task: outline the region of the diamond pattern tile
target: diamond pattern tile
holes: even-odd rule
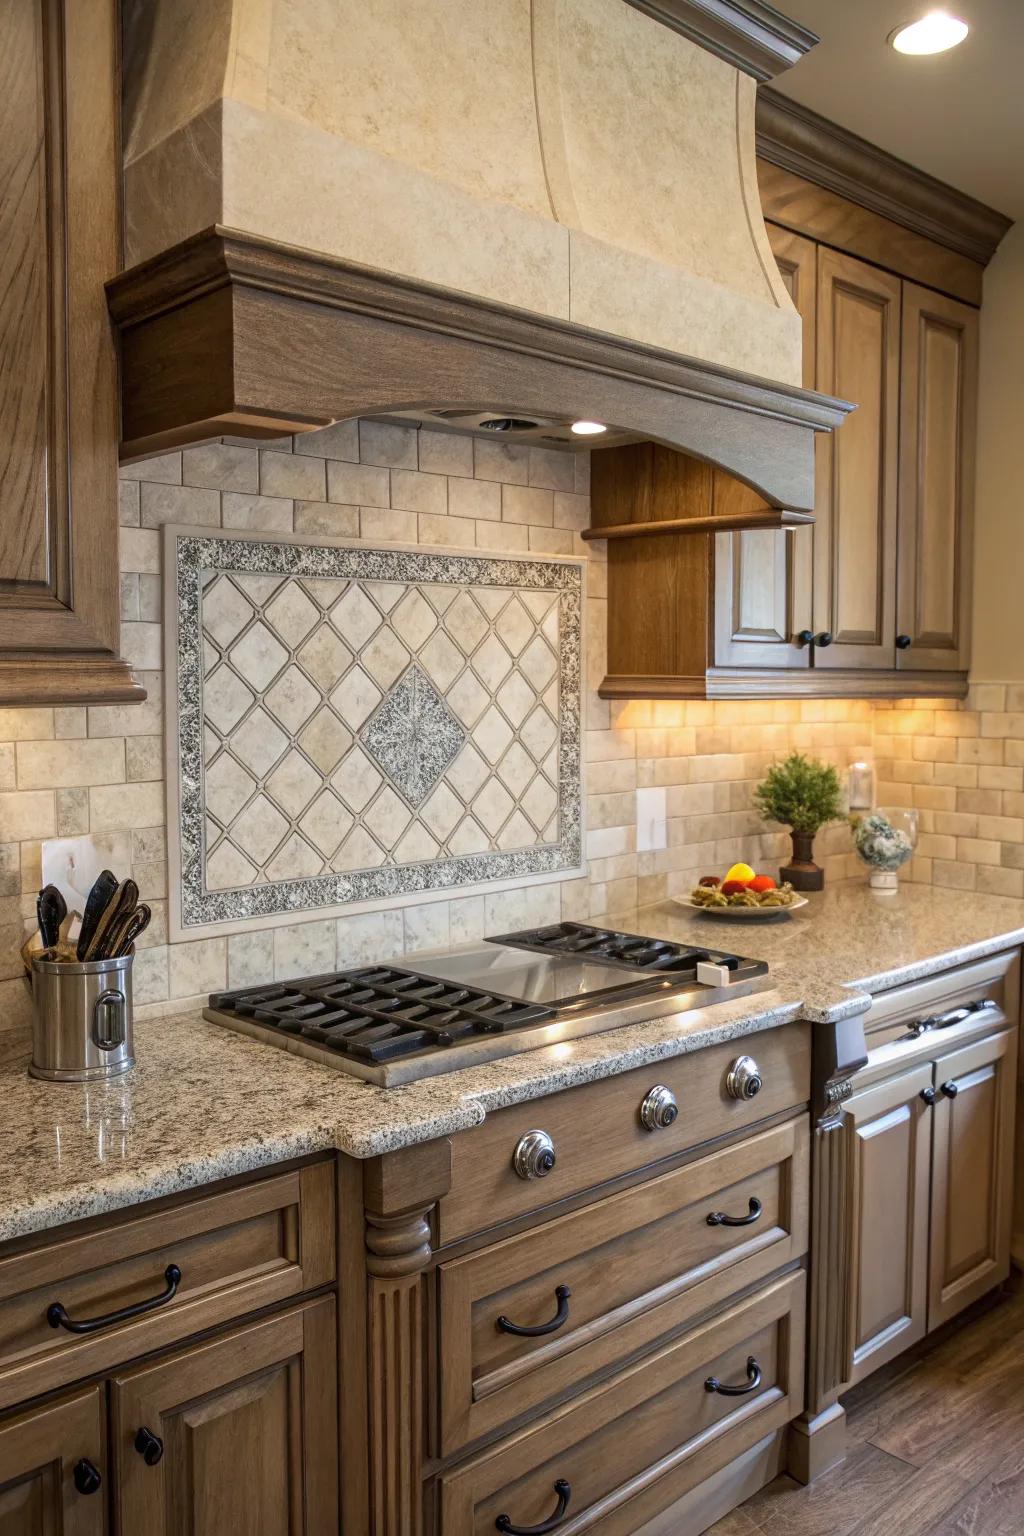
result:
[[[424,581],[221,569],[202,574],[200,589],[202,772],[205,802],[204,887],[211,893],[243,890],[414,865],[430,860],[513,854],[556,846],[559,833],[559,671],[561,650],[559,592],[443,579]]]
[[[449,709],[434,685],[418,666],[412,665],[384,700],[361,734],[362,744],[411,805],[418,807],[449,766],[465,741],[465,730]]]

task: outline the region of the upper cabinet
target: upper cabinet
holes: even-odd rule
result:
[[[118,270],[120,253],[117,56],[117,7],[113,0],[0,0],[0,188],[4,210],[4,236],[0,259],[0,705],[133,701],[146,697],[119,656],[119,606],[117,482],[118,413],[116,352],[102,285]]]

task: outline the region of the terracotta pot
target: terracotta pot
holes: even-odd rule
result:
[[[791,862],[780,869],[780,879],[791,884],[796,891],[821,891],[824,886],[824,870],[813,861],[814,835],[792,831],[791,835],[793,852]]]

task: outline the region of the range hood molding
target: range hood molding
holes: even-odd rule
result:
[[[128,460],[228,434],[267,438],[324,427],[340,419],[414,409],[479,408],[598,419],[719,465],[778,507],[809,512],[814,502],[814,433],[839,427],[851,405],[798,387],[757,378],[550,317],[546,317],[215,225],[112,280],[107,289],[110,312],[120,331],[122,363],[122,459]]]

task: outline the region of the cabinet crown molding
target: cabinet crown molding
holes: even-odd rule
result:
[[[761,158],[852,201],[932,241],[984,265],[988,263],[1013,221],[1003,214],[953,188],[795,101],[765,87],[758,91],[756,115],[756,150]]]
[[[816,34],[760,0],[626,0],[633,7],[691,40],[760,82],[770,79],[797,63],[819,40]]]

